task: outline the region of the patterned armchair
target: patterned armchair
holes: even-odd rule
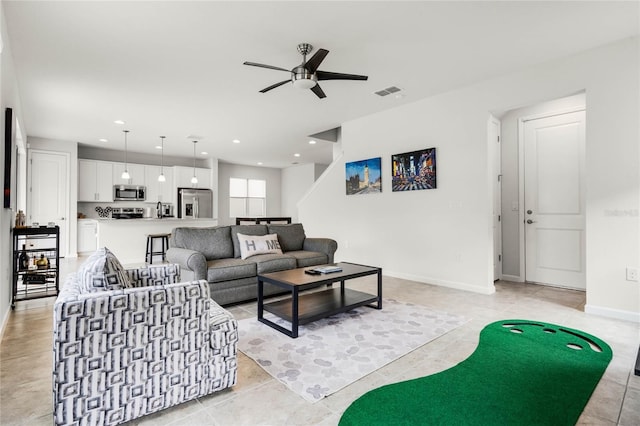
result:
[[[122,423],[159,410],[233,386],[236,382],[237,360],[236,356],[237,336],[237,324],[233,317],[209,298],[209,286],[205,280],[179,283],[179,267],[174,264],[125,271],[130,282],[128,288],[88,292],[81,290],[82,270],[68,277],[54,306],[53,378],[54,424],[112,425]]]

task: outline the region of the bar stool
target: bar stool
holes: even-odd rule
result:
[[[153,256],[162,256],[162,261],[165,261],[166,257],[166,251],[169,247],[169,238],[171,234],[148,234],[147,237],[146,251],[145,262],[153,265]],[[160,240],[161,250],[159,251],[153,251],[154,241],[158,239]]]

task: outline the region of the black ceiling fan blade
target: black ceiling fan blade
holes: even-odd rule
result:
[[[351,74],[337,73],[333,72],[321,71],[316,71],[316,75],[319,81],[328,80],[367,80],[369,76]]]
[[[291,81],[292,80],[288,79],[274,84],[264,89],[260,90],[261,93],[265,93],[282,85],[287,83]]]
[[[310,89],[311,91],[317,95],[321,99],[326,97],[326,95],[319,85],[320,84],[316,84],[315,86]]]
[[[324,49],[320,49],[305,63],[304,67],[311,73],[314,73],[318,68],[321,63],[325,58],[329,52],[328,50]]]
[[[278,70],[287,72],[291,73],[291,70],[289,70],[279,67],[263,64],[245,61],[243,64],[246,65],[264,68]]]

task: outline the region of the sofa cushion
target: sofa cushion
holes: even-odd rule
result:
[[[256,263],[250,260],[245,260],[233,258],[228,258],[224,259],[216,259],[207,262],[207,282],[219,282],[250,277],[255,277],[257,274],[257,270]]]
[[[295,251],[287,252],[287,256],[290,256],[295,258],[297,262],[297,267],[305,267],[312,266],[321,265],[329,263],[328,257],[325,253],[303,250],[305,251]]]
[[[306,237],[302,224],[298,223],[299,224],[272,224],[268,225],[268,232],[277,234],[283,252],[303,250],[303,244]]]
[[[257,273],[260,274],[297,268],[296,259],[288,255],[276,254],[261,254],[250,258],[257,263]]]
[[[113,253],[108,248],[104,247],[94,252],[80,267],[77,274],[78,282],[78,288],[81,293],[89,293],[110,290],[117,290],[131,287],[128,277],[122,265]]]
[[[267,225],[257,225],[237,225],[231,226],[231,234],[233,246],[233,257],[237,258],[241,258],[241,253],[237,235],[239,233],[246,235],[267,235]]]
[[[232,257],[234,253],[229,226],[219,226],[221,227],[201,228],[193,228],[185,227],[175,228],[172,232],[172,240],[176,247],[189,249],[200,252],[204,255],[206,260],[220,259]]]
[[[241,259],[245,259],[260,254],[268,254],[272,253],[277,254],[282,254],[277,234],[269,234],[262,236],[250,235],[246,235],[239,233],[237,233],[241,254]]]

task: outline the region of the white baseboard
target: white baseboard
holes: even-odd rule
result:
[[[605,317],[628,321],[636,323],[640,323],[640,312],[625,311],[603,307],[591,305],[586,304],[585,307],[585,311],[586,313]]]
[[[524,282],[524,280],[522,277],[513,275],[503,274],[501,279],[506,281],[517,282]]]
[[[466,291],[488,295],[495,293],[495,287],[492,282],[489,287],[484,288],[465,283],[442,280],[421,276],[384,270],[382,274],[392,277],[430,284]]]

